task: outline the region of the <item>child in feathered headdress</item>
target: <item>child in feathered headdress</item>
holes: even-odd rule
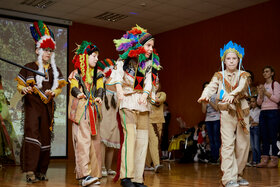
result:
[[[205,88],[201,96],[198,100],[199,103],[204,102],[208,102],[213,94],[217,93],[219,101],[218,108],[221,113],[221,138],[222,142],[221,151],[221,169],[223,173],[222,182],[225,187],[233,187],[241,185],[249,185],[248,181],[242,178],[243,172],[246,166],[250,145],[249,122],[249,105],[245,98],[249,95],[248,79],[250,74],[239,69],[242,67],[242,60],[244,56],[244,48],[231,41],[220,50],[220,55],[222,63],[222,71],[215,73],[210,83]]]
[[[123,137],[123,142],[121,142],[121,159],[120,172],[116,176],[116,180],[120,175],[121,181],[121,185],[125,187],[134,186],[144,187],[143,180],[143,175],[148,143],[148,125],[150,108],[147,101],[148,98],[155,98],[155,83],[158,75],[157,71],[161,68],[158,55],[154,52],[154,37],[138,25],[125,33],[121,39],[115,40],[114,41],[117,51],[123,52],[117,62],[107,83],[108,86],[116,85],[117,96],[120,103],[120,114],[123,131],[123,136],[121,136],[121,141]]]
[[[73,122],[72,127],[72,136],[75,154],[76,172],[76,179],[81,180],[82,182],[82,186],[87,186],[91,184],[100,184],[99,178],[101,178],[101,163],[100,140],[100,133],[99,121],[100,115],[99,110],[99,106],[102,102],[103,90],[103,76],[102,72],[98,70],[96,64],[98,60],[99,50],[95,44],[94,46],[91,42],[83,41],[81,45],[79,45],[75,53],[75,55],[72,61],[74,65],[75,69],[69,76],[70,87],[68,111],[68,118]]]
[[[24,108],[25,114],[24,119],[24,134],[21,155],[22,160],[21,164],[23,171],[27,172],[26,176],[26,180],[29,184],[37,181],[37,179],[42,180],[47,180],[46,174],[50,158],[51,140],[51,136],[53,129],[54,107],[54,102],[53,98],[57,96],[61,93],[62,89],[67,83],[63,78],[61,71],[56,65],[55,60],[55,55],[54,51],[56,47],[56,44],[54,39],[54,35],[47,25],[46,25],[41,21],[34,22],[32,27],[30,27],[31,33],[35,42],[36,47],[35,51],[37,55],[37,61],[26,64],[25,66],[34,70],[44,73],[45,77],[40,76],[30,71],[23,69],[20,71],[16,79],[18,82],[17,88],[20,93],[24,95]]]

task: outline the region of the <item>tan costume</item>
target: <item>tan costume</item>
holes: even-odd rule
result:
[[[137,62],[133,59],[129,60],[130,67],[128,72],[123,70],[124,61],[119,59],[116,63],[117,65],[113,71],[109,80],[108,85],[121,84],[124,92],[124,97],[120,104],[120,114],[122,126],[123,127],[124,139],[121,152],[121,160],[120,177],[121,179],[128,178],[132,178],[132,182],[143,183],[143,175],[146,156],[148,143],[148,124],[149,122],[148,113],[150,110],[148,105],[140,105],[138,101],[142,95],[143,92],[134,90],[133,87],[134,81],[134,77],[130,75],[136,71],[137,66]],[[150,93],[152,89],[152,85],[151,68],[149,72],[148,70],[145,75],[144,86],[144,92]],[[151,64],[151,62],[149,61],[146,63]]]
[[[149,150],[147,154],[146,163],[147,166],[150,166],[151,162],[153,162],[153,165],[156,166],[160,164],[159,151],[159,143],[161,139],[162,133],[162,124],[165,123],[164,114],[163,112],[164,108],[164,103],[166,99],[166,94],[163,92],[159,92],[156,94],[157,102],[157,103],[152,105],[151,110],[149,117],[149,137],[148,150]]]
[[[250,144],[249,123],[249,107],[247,102],[245,98],[248,92],[248,84],[247,80],[250,75],[249,73],[242,71],[240,73],[240,78],[238,78],[238,71],[231,73],[225,70],[225,86],[224,90],[225,92],[225,96],[229,95],[235,97],[233,104],[219,102],[218,107],[221,112],[221,138],[222,142],[221,151],[221,169],[223,173],[222,182],[225,186],[230,180],[236,181],[238,180],[238,176],[242,176],[247,161]],[[214,75],[210,83],[204,90],[202,94],[201,98],[205,97],[210,98],[215,92],[219,96],[221,91],[223,88],[223,77],[222,72],[218,72],[214,74]]]
[[[120,147],[120,137],[117,118],[118,107],[114,108],[111,104],[109,104],[109,109],[107,110],[104,102],[101,109],[103,118],[101,122],[100,123],[100,130],[101,142],[103,143],[108,147],[119,149]],[[111,91],[107,90],[106,91],[106,95],[108,99],[108,102],[111,103],[113,96],[116,102],[117,100],[116,95],[117,94]]]
[[[83,93],[83,88],[79,83],[77,79],[78,70],[74,70],[69,76],[69,82],[71,83],[69,103],[69,119],[73,120],[72,131],[72,136],[75,155],[76,169],[76,178],[80,179],[90,175],[96,177],[101,178],[101,163],[100,140],[100,129],[97,112],[98,110],[97,106],[92,95],[90,96],[89,100],[85,99],[80,99],[76,98],[78,94],[74,92]],[[103,88],[103,83],[102,76],[97,75],[96,90]],[[92,91],[93,86],[85,83],[88,91]]]

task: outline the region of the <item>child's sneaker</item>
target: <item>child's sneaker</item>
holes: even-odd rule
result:
[[[96,177],[86,176],[88,177],[85,177],[82,181],[82,186],[87,186],[93,183],[96,183],[99,179]]]
[[[102,177],[107,177],[108,175],[108,173],[106,169],[104,170],[102,170]]]
[[[116,175],[116,172],[114,170],[110,169],[109,169],[107,173],[109,174],[107,175]]]
[[[48,179],[45,174],[39,173],[37,173],[35,174],[36,178],[37,179],[41,181],[48,181]]]
[[[144,170],[147,171],[154,171],[154,167],[145,167]]]
[[[37,180],[33,171],[28,171],[26,174],[26,182],[31,184],[37,182]]]
[[[155,173],[159,173],[160,171],[163,167],[163,165],[156,165],[154,169]]]

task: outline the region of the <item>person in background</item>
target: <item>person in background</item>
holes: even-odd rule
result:
[[[279,117],[278,104],[280,100],[280,84],[274,80],[275,73],[274,68],[270,66],[263,67],[263,76],[265,80],[265,85],[262,84],[257,87],[258,93],[257,104],[261,106],[261,109],[259,123],[261,135],[262,149],[261,158],[261,162],[256,167],[270,167],[268,168],[278,167],[278,149],[276,144],[277,140],[278,127],[279,123]],[[272,145],[272,154],[270,157],[270,163],[269,160],[269,155],[270,145]]]
[[[218,163],[220,149],[221,143],[220,138],[221,140],[220,131],[220,113],[218,109],[217,103],[218,103],[217,95],[215,92],[211,97],[209,103],[202,103],[202,112],[206,114],[205,122],[208,135],[210,141],[211,153],[212,158],[211,156],[210,162],[214,164]],[[210,83],[208,82],[207,82],[203,84],[203,89]]]
[[[253,157],[251,165],[254,166],[259,163],[261,158],[260,145],[260,138],[259,119],[260,113],[261,111],[259,107],[258,109],[257,102],[257,98],[258,97],[254,96],[250,98],[250,105],[251,109],[250,110],[250,117],[249,121],[250,125],[250,142],[253,155]]]
[[[151,104],[151,110],[149,116],[149,137],[148,150],[146,160],[146,166],[151,167],[151,163],[153,163],[155,173],[158,173],[163,167],[160,163],[159,146],[160,140],[161,142],[162,130],[162,125],[165,121],[164,116],[164,103],[166,99],[166,94],[160,90],[161,88],[160,84],[157,79],[156,84],[156,96],[155,100],[150,102]]]
[[[163,124],[162,135],[161,147],[162,155],[161,159],[167,159],[169,158],[168,151],[169,142],[168,131],[171,118],[171,114],[168,108],[168,103],[166,102],[164,102],[164,113],[165,123]]]

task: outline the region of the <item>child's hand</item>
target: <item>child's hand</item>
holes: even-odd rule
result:
[[[225,96],[222,101],[223,102],[225,102],[232,103],[234,99],[234,96],[228,95],[229,96]]]
[[[48,89],[48,90],[45,91],[45,95],[52,97],[56,96],[54,95],[56,94],[52,91]]]
[[[117,84],[116,86],[117,92],[117,96],[118,100],[122,101],[124,97],[124,95],[123,90],[120,84]]]
[[[102,99],[100,97],[96,97],[98,98],[95,98],[95,100],[98,104],[102,104]]]
[[[147,100],[148,94],[147,93],[143,93],[139,99],[138,102],[141,106],[141,104],[147,105]]]
[[[83,93],[79,93],[77,96],[78,99],[86,98],[85,94]]]
[[[31,86],[27,86],[29,87],[24,87],[22,90],[23,95],[24,94],[31,93],[33,90]]]
[[[206,96],[204,97],[200,97],[197,102],[200,103],[205,102],[209,102],[210,100],[210,98]]]

